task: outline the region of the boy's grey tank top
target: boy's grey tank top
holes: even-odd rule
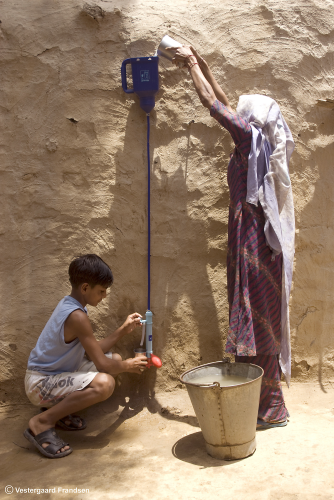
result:
[[[85,351],[78,338],[69,343],[65,343],[64,338],[64,323],[68,316],[75,310],[80,309],[87,314],[87,309],[82,306],[77,300],[70,296],[65,296],[58,304],[47,323],[38,339],[36,346],[31,352],[28,361],[28,370],[36,371],[48,375],[53,375],[65,372],[73,372],[77,370],[83,359]]]

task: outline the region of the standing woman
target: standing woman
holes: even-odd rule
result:
[[[252,363],[262,367],[264,371],[262,382],[258,420],[258,428],[267,428],[286,425],[289,414],[284,402],[281,381],[282,370],[289,385],[291,372],[290,335],[288,305],[291,286],[294,249],[294,216],[291,185],[288,168],[288,163],[294,147],[292,136],[276,102],[271,98],[259,95],[241,96],[235,113],[231,107],[225,94],[216,81],[208,65],[192,47],[183,46],[177,49],[168,49],[175,52],[174,64],[183,63],[188,69],[202,104],[210,110],[210,115],[229,131],[235,144],[228,167],[228,181],[230,196],[228,235],[227,276],[229,308],[229,325],[226,352],[234,354],[237,362]]]

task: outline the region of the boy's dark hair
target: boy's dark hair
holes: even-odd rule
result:
[[[82,284],[87,282],[92,288],[96,285],[100,285],[106,288],[110,287],[113,282],[113,276],[110,268],[100,257],[95,254],[86,254],[76,258],[70,263],[69,270],[69,280],[72,286],[76,288]]]

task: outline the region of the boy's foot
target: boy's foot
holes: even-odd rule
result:
[[[86,428],[86,423],[84,419],[79,416],[70,414],[57,421],[56,425],[65,430],[72,431],[82,430]]]
[[[36,435],[33,434],[30,428],[27,428],[24,432],[24,436],[45,456],[49,458],[61,458],[68,455],[74,451],[55,433],[55,428],[51,428]]]
[[[39,445],[40,446],[45,449],[52,443],[46,439],[41,445],[40,442],[38,447],[33,440],[35,438],[40,434],[43,433],[53,427],[54,427],[54,423],[50,422],[41,422],[42,415],[38,414],[30,419],[29,423],[29,427],[24,434],[26,438],[30,441],[39,449]],[[57,454],[61,454],[69,450],[73,451],[68,445],[68,444],[63,442],[63,446],[55,452]],[[29,433],[31,436],[27,437]],[[59,440],[59,436],[56,435]],[[51,434],[49,437],[52,438]],[[60,456],[65,456],[64,454]]]

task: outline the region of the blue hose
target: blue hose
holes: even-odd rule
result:
[[[148,169],[148,211],[147,215],[148,221],[148,289],[147,306],[147,310],[150,311],[150,267],[151,247],[151,239],[150,216],[150,175],[151,171],[150,164],[150,145],[149,141],[150,137],[150,115],[151,114],[147,113],[147,147]]]

